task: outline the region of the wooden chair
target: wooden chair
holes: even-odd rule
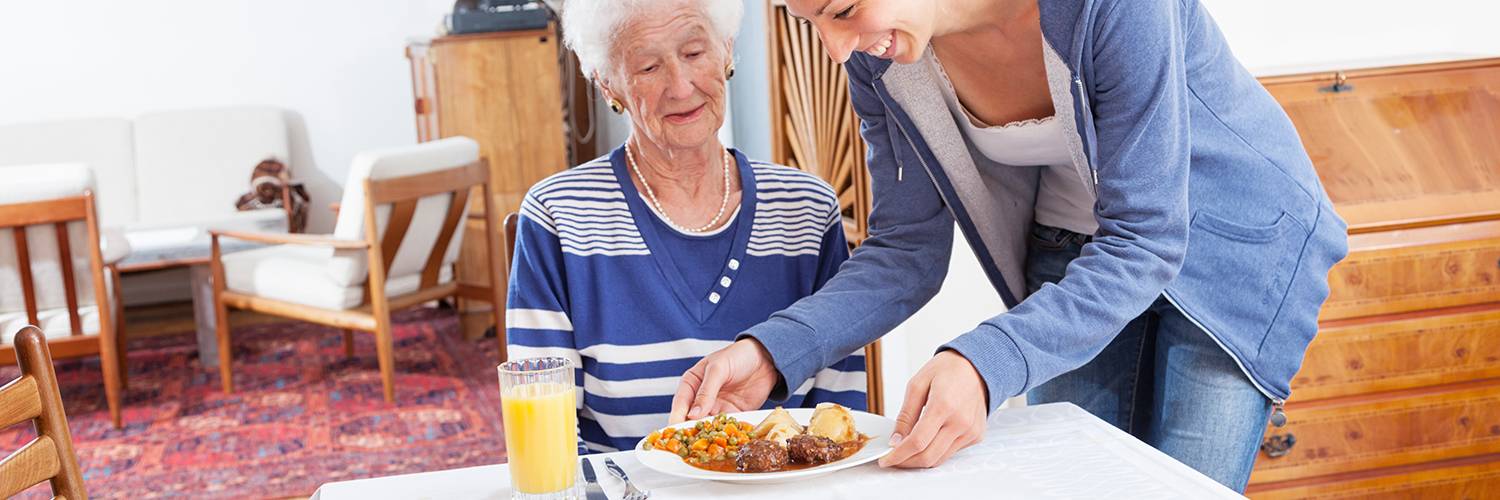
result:
[[[504,217],[502,224],[504,235],[504,241],[503,245],[505,267],[507,271],[506,276],[509,276],[509,270],[513,268],[513,264],[517,234],[517,226],[519,219],[519,213],[511,212]],[[503,363],[509,358],[506,349],[507,329],[506,324],[502,321],[497,323],[496,328],[497,337],[501,346],[500,359]]]
[[[57,383],[47,340],[41,330],[28,325],[16,335],[15,349],[21,370],[21,377],[0,388],[0,428],[5,428],[30,419],[38,437],[0,461],[0,497],[7,498],[44,481],[49,481],[55,498],[70,499],[87,499],[81,472],[76,457]]]
[[[231,350],[228,308],[256,311],[345,329],[345,352],[352,352],[352,330],[374,333],[385,401],[394,402],[394,362],[391,312],[449,296],[491,302],[497,324],[503,324],[503,286],[477,287],[460,285],[453,278],[452,265],[456,261],[471,190],[480,188],[485,209],[491,283],[500,285],[500,235],[486,163],[478,157],[478,144],[462,136],[407,147],[359,154],[351,168],[334,235],[266,234],[214,230],[212,234],[212,258],[222,390],[232,392]],[[221,256],[218,240],[224,237],[270,243],[275,246]]]
[[[102,248],[93,195],[94,182],[91,170],[81,163],[0,167],[0,179],[5,179],[6,189],[0,189],[0,366],[14,364],[18,355],[9,338],[27,325],[41,326],[54,336],[47,340],[60,359],[100,355],[107,404],[114,427],[122,427],[121,400],[126,382],[124,336],[119,334],[117,321],[122,303],[110,290],[118,291],[118,273],[112,264],[125,256],[129,246],[119,234],[106,238],[108,249]]]

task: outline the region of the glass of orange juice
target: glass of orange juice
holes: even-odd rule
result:
[[[579,473],[574,364],[566,358],[548,357],[516,360],[503,363],[498,368],[502,400],[503,425],[511,480],[513,500],[553,500],[583,498],[582,490],[575,485],[575,477]]]

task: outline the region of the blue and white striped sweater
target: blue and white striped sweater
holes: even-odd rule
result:
[[[552,176],[532,187],[522,204],[507,310],[508,357],[559,356],[574,360],[578,370],[580,439],[593,452],[631,448],[643,435],[664,425],[681,374],[702,357],[727,345],[741,332],[821,287],[847,257],[838,202],[832,190],[817,177],[788,167],[749,161],[736,152],[743,194],[730,252],[718,268],[700,270],[718,275],[713,291],[691,290],[664,249],[662,229],[644,217],[655,217],[629,180],[621,151]],[[858,351],[808,380],[785,405],[796,406],[831,401],[862,410],[866,406],[864,356]]]

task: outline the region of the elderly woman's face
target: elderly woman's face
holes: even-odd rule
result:
[[[614,49],[612,75],[605,83],[615,98],[621,100],[629,111],[634,127],[648,139],[663,147],[688,148],[699,146],[714,138],[723,122],[726,69],[729,51],[722,39],[713,35],[708,19],[695,12],[683,13],[679,11],[664,17],[644,16],[624,26]]]

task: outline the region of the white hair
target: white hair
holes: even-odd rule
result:
[[[566,44],[577,56],[582,74],[588,77],[595,77],[608,64],[611,49],[620,34],[620,28],[635,17],[655,14],[661,7],[686,3],[696,5],[709,20],[714,33],[727,43],[737,36],[743,11],[742,0],[559,0],[563,5],[559,11]]]

